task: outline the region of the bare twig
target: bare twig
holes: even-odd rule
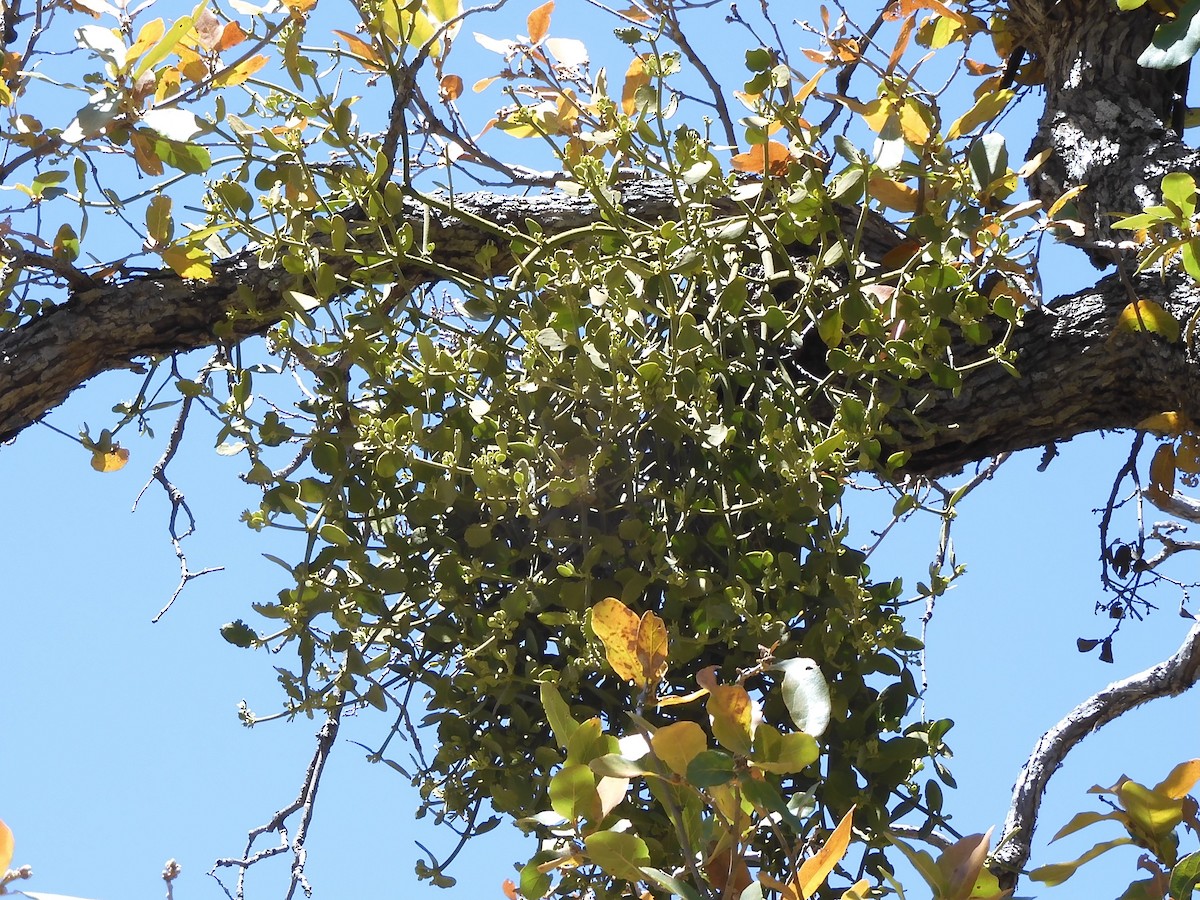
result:
[[[1179,649],[1169,658],[1144,671],[1112,684],[1083,702],[1040,738],[1035,746],[1016,783],[1000,846],[993,858],[992,867],[1003,887],[1015,887],[1019,873],[1028,861],[1041,801],[1051,776],[1063,762],[1068,753],[1090,733],[1150,700],[1181,694],[1200,680],[1200,621],[1191,629]]]
[[[181,542],[195,531],[195,519],[183,493],[167,476],[166,470],[177,451],[181,442],[187,418],[194,398],[190,396],[183,396],[180,411],[173,426],[163,454],[153,468],[150,477],[135,499],[133,506],[134,512],[146,490],[156,481],[163,487],[171,507],[168,530],[171,542],[181,570],[180,581],[164,607],[153,617],[152,622],[156,623],[168,612],[187,584],[192,580],[202,576],[223,570],[223,566],[209,567],[196,571],[190,570]],[[178,517],[181,511],[187,518],[187,527],[181,534],[178,528]]]
[[[322,727],[316,735],[316,748],[297,799],[275,813],[270,821],[250,831],[242,858],[223,858],[216,860],[210,873],[231,900],[245,900],[245,873],[254,864],[290,850],[293,858],[290,886],[285,898],[292,898],[297,887],[301,888],[307,896],[311,897],[312,889],[305,876],[304,869],[307,853],[306,838],[311,823],[324,766],[336,741],[343,705],[340,698],[335,698]],[[239,870],[235,892],[231,893],[215,872],[222,867],[235,867]],[[259,837],[274,832],[279,834],[281,842],[277,845],[252,853],[254,844]],[[298,810],[301,814],[294,838],[288,839],[287,820]]]

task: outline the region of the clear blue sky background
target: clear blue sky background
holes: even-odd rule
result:
[[[186,543],[193,568],[224,564],[226,571],[195,581],[159,625],[149,623],[177,583],[178,568],[165,534],[167,509],[161,490],[153,485],[136,516],[128,511],[168,431],[165,420],[156,441],[132,440],[130,465],[119,473],[99,475],[80,446],[46,429],[34,427],[0,452],[3,493],[0,539],[6,565],[0,612],[7,687],[0,814],[16,832],[16,863],[35,867],[30,889],[105,900],[162,896],[161,867],[172,856],[185,866],[174,895],[181,900],[219,900],[220,889],[204,875],[216,857],[241,855],[246,832],[296,796],[319,722],[272,723],[247,731],[236,718],[237,703],[245,698],[258,713],[274,711],[281,699],[267,655],[234,649],[217,634],[221,623],[248,615],[250,602],[272,597],[286,576],[261,553],[288,554],[272,535],[255,535],[236,521],[242,509],[257,504],[255,492],[236,481],[243,459],[217,457],[199,416],[172,473],[199,519],[199,533]],[[1171,606],[1121,633],[1113,666],[1074,651],[1076,636],[1102,636],[1109,624],[1091,613],[1099,594],[1095,514],[1128,447],[1127,436],[1075,440],[1043,475],[1034,472],[1039,453],[1022,454],[965,503],[955,533],[959,559],[969,565],[969,575],[939,605],[930,633],[928,715],[958,721],[949,738],[960,788],[946,800],[962,832],[980,831],[1002,822],[1013,781],[1038,736],[1087,695],[1170,654],[1188,628]],[[452,836],[412,817],[417,799],[402,777],[365,761],[363,751],[343,740],[326,772],[311,840],[308,873],[318,897],[501,898],[500,884],[534,848],[506,824],[467,849],[452,872],[460,883],[449,895],[414,883],[418,839],[441,857],[453,844]],[[1084,742],[1054,779],[1041,823],[1039,847],[1075,810],[1099,807],[1084,791],[1095,782],[1110,784],[1122,773],[1153,784],[1177,762],[1200,754],[1200,695],[1195,693],[1136,712]],[[111,405],[134,395],[137,377],[117,373],[98,379],[52,416],[55,425],[73,434],[85,420],[96,429],[112,422]],[[921,577],[936,545],[933,529],[919,524],[894,534],[872,560],[876,575]],[[1046,897],[1115,896],[1135,874],[1136,853],[1123,849]],[[1036,855],[1038,864],[1070,858],[1117,830],[1101,826]],[[289,859],[285,855],[251,875],[251,897],[278,896]],[[1094,273],[1082,260],[1063,255],[1051,293],[1090,281]],[[388,725],[378,714],[346,719],[342,736],[372,744]],[[886,521],[866,500],[853,514],[862,534]],[[516,32],[532,1],[488,32],[499,38]],[[554,34],[576,38],[567,0],[556,14]],[[589,31],[594,60],[620,73],[628,56],[603,60]],[[926,895],[916,882],[907,882],[911,898]],[[1024,896],[1041,893],[1026,882]]]

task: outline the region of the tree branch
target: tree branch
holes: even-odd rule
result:
[[[1028,861],[1042,797],[1051,776],[1063,762],[1068,753],[1090,733],[1146,702],[1163,697],[1179,695],[1200,681],[1200,621],[1191,629],[1179,649],[1168,659],[1142,672],[1112,684],[1083,702],[1040,738],[1015,785],[1011,806],[1003,830],[1003,837],[993,859],[992,868],[1004,887],[1014,887],[1019,873]]]

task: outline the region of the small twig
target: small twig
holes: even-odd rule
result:
[[[952,838],[937,832],[927,832],[916,826],[897,824],[891,824],[887,828],[893,835],[911,840],[917,840],[928,844],[942,851],[949,849],[955,843]]]
[[[193,397],[185,396],[162,455],[151,471],[150,477],[133,502],[133,512],[137,509],[140,500],[152,483],[156,481],[162,486],[167,495],[171,508],[168,530],[173,548],[180,565],[180,581],[166,604],[152,619],[152,623],[157,623],[171,608],[189,582],[202,576],[223,570],[223,566],[209,567],[196,571],[190,570],[181,542],[195,531],[195,520],[182,491],[167,478],[166,470],[177,451],[181,442]],[[187,526],[181,535],[177,524],[180,511],[187,517]]]
[[[223,858],[216,860],[209,873],[231,900],[245,900],[245,876],[248,869],[258,862],[291,850],[293,857],[290,886],[285,898],[291,899],[298,885],[309,898],[313,891],[305,876],[304,869],[307,854],[306,839],[311,823],[324,766],[336,741],[343,706],[338,696],[327,713],[326,721],[316,735],[316,748],[297,799],[275,813],[269,822],[249,831],[246,848],[241,858]],[[239,871],[235,893],[231,894],[215,872],[221,867],[237,867]],[[252,853],[255,841],[261,836],[273,832],[279,834],[281,842],[277,845]],[[301,813],[295,837],[290,840],[285,822],[297,811]]]
[[[1200,621],[1191,628],[1179,649],[1169,658],[1144,671],[1112,684],[1081,703],[1038,740],[1017,781],[999,848],[993,858],[992,867],[1004,888],[1015,887],[1018,876],[1028,861],[1042,797],[1052,774],[1061,766],[1068,753],[1090,733],[1148,701],[1163,697],[1179,695],[1200,681]]]

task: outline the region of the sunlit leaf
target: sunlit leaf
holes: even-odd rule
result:
[[[1140,66],[1153,69],[1166,70],[1177,68],[1190,60],[1200,48],[1200,0],[1188,0],[1179,9],[1174,18],[1159,24],[1156,28],[1150,45],[1144,49],[1137,61]]]
[[[94,450],[91,461],[91,467],[98,472],[106,473],[120,470],[127,464],[130,454],[129,450],[114,444],[110,450]]]
[[[1178,319],[1158,303],[1152,300],[1140,299],[1127,305],[1120,314],[1114,328],[1114,334],[1120,332],[1152,332],[1162,336],[1172,343],[1180,341],[1181,327]]]
[[[791,154],[787,147],[773,140],[763,144],[752,145],[749,151],[734,155],[730,161],[732,168],[738,171],[761,175],[766,174],[778,176],[786,175],[792,159]]]
[[[644,63],[641,57],[634,57],[627,70],[623,84],[621,102],[622,110],[626,116],[632,116],[636,113],[638,91],[651,85],[650,76],[646,73]]]
[[[641,867],[649,865],[651,861],[649,849],[644,841],[635,834],[610,831],[600,831],[588,835],[584,840],[585,850],[590,860],[613,876],[635,882],[642,879]]]
[[[180,276],[187,279],[208,280],[212,279],[212,257],[208,251],[200,247],[190,246],[186,247],[172,247],[162,250],[161,256],[168,266]]]
[[[527,17],[527,26],[528,36],[532,44],[538,44],[545,38],[548,33],[551,19],[551,15],[554,8],[554,0],[550,0],[529,13]]]
[[[1077,870],[1081,866],[1115,847],[1127,845],[1132,843],[1132,838],[1123,837],[1104,843],[1097,844],[1078,858],[1071,862],[1047,865],[1034,869],[1029,876],[1032,880],[1041,882],[1051,887],[1061,884],[1070,878]]]
[[[659,728],[652,737],[651,744],[654,754],[672,771],[680,775],[686,775],[689,766],[693,759],[707,749],[707,736],[699,724],[689,721],[681,721]]]
[[[714,736],[725,748],[738,755],[747,755],[751,752],[752,738],[752,700],[744,688],[739,685],[717,685],[711,690],[707,705],[707,710],[710,717]]]
[[[952,140],[969,133],[979,126],[996,118],[1016,94],[1011,88],[986,94],[981,97],[968,112],[953,122],[946,134],[946,140]]]
[[[1180,799],[1187,795],[1200,779],[1200,759],[1191,759],[1175,766],[1167,776],[1154,788],[1154,792],[1175,799]]]
[[[616,598],[605,598],[592,608],[592,628],[605,647],[607,659],[614,670],[622,679],[633,682],[641,687],[647,682],[637,654],[640,619],[626,605]]]
[[[850,840],[854,807],[851,807],[839,823],[824,845],[815,854],[804,861],[793,879],[788,884],[782,900],[798,900],[811,897],[823,886],[829,875],[844,856],[848,848]]]
[[[0,872],[7,871],[10,867],[12,862],[14,849],[14,839],[12,831],[3,820],[0,820]]]
[[[219,72],[212,78],[213,87],[230,87],[242,84],[260,70],[266,66],[269,61],[268,56],[257,54],[233,66]],[[367,67],[371,67],[368,62]]]

